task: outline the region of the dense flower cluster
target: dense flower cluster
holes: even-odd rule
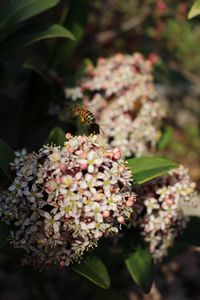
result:
[[[152,71],[152,63],[138,53],[131,55],[117,54],[108,59],[102,58],[98,60],[96,68],[91,65],[88,66],[85,76],[79,86],[73,89],[71,88],[65,90],[66,97],[75,100],[82,99],[84,105],[88,106],[88,109],[92,111],[101,127],[102,127],[103,133],[100,138],[104,142],[114,147],[120,147],[123,156],[127,157],[132,155],[139,156],[145,155],[151,153],[155,148],[160,136],[160,129],[162,120],[165,115],[165,109],[161,103],[157,101],[157,96],[153,82]]]
[[[135,200],[135,194],[131,192],[131,185],[132,177],[131,172],[125,165],[121,158],[119,149],[107,150],[96,142],[96,136],[73,136],[66,134],[67,139],[63,147],[45,146],[38,152],[27,155],[18,153],[15,161],[11,168],[16,170],[16,176],[8,191],[0,194],[0,216],[3,221],[16,226],[16,230],[11,233],[10,239],[15,247],[24,249],[28,255],[22,261],[26,264],[33,264],[39,267],[52,264],[68,265],[72,262],[79,261],[84,252],[96,245],[99,238],[118,231],[119,224],[123,224],[132,213]]]
[[[133,216],[134,224],[139,229],[145,240],[149,246],[149,249],[155,261],[160,261],[167,253],[169,248],[173,243],[176,237],[181,233],[185,226],[187,220],[183,213],[181,206],[183,204],[195,204],[195,200],[197,196],[197,192],[195,190],[195,183],[192,182],[188,174],[188,170],[181,165],[179,168],[172,171],[168,174],[162,177],[159,177],[147,183],[143,184],[143,186],[139,188],[137,192],[138,198],[135,207],[135,212]]]

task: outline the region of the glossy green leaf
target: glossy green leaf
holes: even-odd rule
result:
[[[76,272],[80,274],[88,279],[97,285],[105,289],[109,288],[110,284],[110,278],[106,267],[102,261],[97,257],[93,256],[88,256],[79,264],[75,265],[72,269]]]
[[[49,144],[53,144],[57,146],[63,146],[65,141],[66,141],[65,135],[64,131],[60,128],[59,127],[55,127],[51,132],[48,138],[46,143]]]
[[[140,184],[148,181],[154,178],[158,177],[167,173],[171,170],[179,166],[175,163],[169,160],[163,158],[151,157],[143,157],[139,158],[136,158],[128,159],[128,166],[132,169],[133,179],[136,183]]]
[[[200,0],[196,0],[193,4],[189,12],[188,17],[190,19],[200,14]]]
[[[173,128],[171,126],[167,126],[163,132],[163,133],[160,140],[158,144],[158,149],[162,150],[166,148],[170,143],[172,139],[173,133]]]
[[[0,141],[0,168],[7,177],[8,177],[11,181],[13,177],[11,171],[10,166],[10,162],[13,162],[14,160],[14,152],[6,143],[1,140]]]
[[[125,259],[125,263],[128,270],[131,276],[137,285],[141,288],[144,293],[149,293],[153,282],[153,271],[152,260],[150,255],[147,249],[143,248],[139,245],[135,250],[128,254],[127,258]]]
[[[7,238],[9,234],[9,230],[8,226],[1,222],[0,223],[0,249],[3,249],[7,244]]]
[[[11,0],[7,0],[6,5],[2,7],[1,6],[0,17],[0,29],[6,30],[12,27],[14,28],[15,27],[20,23],[28,19],[45,11],[58,4],[59,0]]]
[[[5,57],[9,56],[9,55],[18,51],[21,49],[41,40],[45,39],[54,38],[67,38],[73,40],[75,40],[74,36],[66,29],[59,25],[56,24],[52,25],[46,25],[41,27],[35,28],[32,30],[25,34],[19,33],[14,36],[11,38],[1,46],[0,47],[0,54]]]

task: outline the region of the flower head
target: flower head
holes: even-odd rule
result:
[[[197,194],[195,190],[195,184],[191,180],[188,174],[188,170],[181,165],[179,168],[169,172],[167,175],[154,179],[140,187],[137,192],[138,198],[135,208],[133,218],[133,225],[138,228],[141,234],[144,238],[155,261],[160,261],[168,252],[169,247],[172,246],[175,239],[183,230],[186,225],[187,219],[184,215],[181,204],[187,204],[191,205],[196,200]]]
[[[152,64],[150,60],[146,59],[139,53],[130,55],[117,54],[109,58],[100,58],[97,63],[96,67],[89,65],[84,78],[78,87],[82,92],[82,96],[83,104],[89,107],[103,130],[103,135],[99,137],[101,141],[114,147],[120,148],[122,156],[126,157],[134,155],[139,156],[145,155],[153,152],[160,137],[160,129],[163,117],[165,116],[165,109],[161,103],[157,100],[157,94],[153,83],[152,70]],[[66,97],[74,99],[71,95],[73,89],[65,89]],[[76,92],[77,88],[75,88],[74,93]]]
[[[125,165],[123,160],[116,156],[116,149],[107,150],[96,141],[96,136],[73,136],[66,134],[67,139],[63,147],[45,146],[37,153],[33,153],[23,158],[20,162],[20,167],[16,167],[16,176],[14,182],[10,187],[8,191],[1,194],[0,199],[1,209],[0,213],[1,219],[7,223],[12,223],[16,229],[9,238],[15,247],[24,249],[27,253],[23,263],[32,263],[39,267],[53,264],[68,265],[72,262],[80,260],[85,251],[96,246],[99,238],[117,232],[120,223],[124,223],[126,219],[130,218],[135,200],[135,196],[130,189],[132,178],[131,172]],[[129,189],[125,194],[122,189]]]

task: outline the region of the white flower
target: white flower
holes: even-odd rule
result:
[[[45,228],[47,231],[48,233],[53,227],[53,229],[55,233],[59,232],[60,222],[58,221],[61,217],[61,215],[62,214],[58,213],[54,216],[53,217],[47,212],[44,213],[45,220],[46,218],[45,223]]]
[[[64,90],[66,98],[70,98],[74,101],[76,101],[78,99],[82,98],[83,95],[80,88],[78,87],[74,88],[67,88]]]
[[[154,209],[159,209],[160,206],[155,198],[150,198],[146,200],[144,201],[146,202],[144,202],[147,208],[147,213],[150,214],[151,214]]]
[[[19,180],[20,179],[16,178],[13,184],[9,187],[9,191],[13,192],[15,191],[19,197],[20,196],[21,196],[26,193],[27,182]]]

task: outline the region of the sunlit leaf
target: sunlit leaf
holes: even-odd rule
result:
[[[189,12],[188,17],[190,19],[200,14],[200,0],[196,0],[193,4]]]
[[[175,169],[178,165],[175,163],[169,160],[163,158],[151,157],[142,157],[140,158],[136,158],[128,159],[128,165],[131,169],[132,171],[134,181],[139,184],[146,182],[152,179],[165,174],[169,172],[170,170]]]

